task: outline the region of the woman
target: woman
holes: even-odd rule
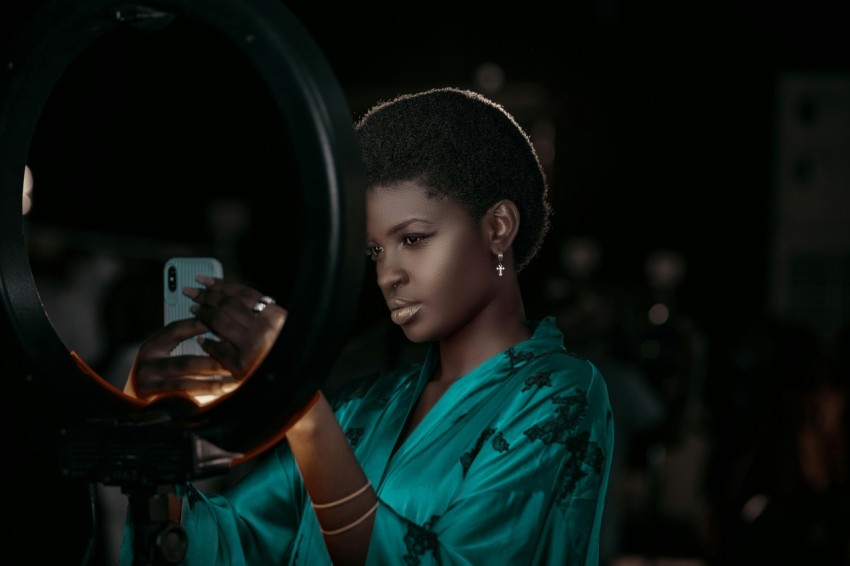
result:
[[[355,126],[367,173],[367,253],[375,263],[378,284],[395,321],[411,341],[431,343],[424,362],[347,383],[330,401],[321,394],[286,433],[286,441],[236,485],[221,494],[203,494],[189,487],[181,520],[189,535],[188,564],[423,564],[595,564],[613,442],[612,418],[604,379],[591,363],[568,353],[553,317],[527,322],[516,274],[536,255],[550,222],[546,180],[528,136],[502,107],[473,92],[450,88],[405,95],[373,107]],[[186,373],[246,375],[284,323],[286,311],[273,303],[259,313],[251,312],[262,294],[229,281],[206,279],[205,288],[186,290],[197,303],[197,320],[170,326],[142,348],[129,389],[144,397],[163,389],[205,387],[204,382],[178,379]],[[195,359],[191,369],[165,357],[175,341],[211,329],[221,340],[203,342],[211,358]],[[124,559],[128,564],[132,554],[125,544]]]

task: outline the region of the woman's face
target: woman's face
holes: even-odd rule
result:
[[[482,231],[458,201],[448,197],[429,198],[422,183],[409,181],[386,187],[376,187],[367,192],[367,230],[368,250],[376,264],[377,282],[390,309],[392,321],[401,326],[409,340],[417,343],[447,338],[463,328],[485,309],[495,295],[493,256]]]

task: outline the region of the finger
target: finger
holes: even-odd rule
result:
[[[172,390],[195,386],[194,381],[199,380],[210,380],[211,376],[219,379],[223,376],[227,376],[232,380],[232,373],[215,360],[207,356],[175,356],[140,360],[135,368],[135,381],[137,391],[150,392],[160,390]],[[189,382],[185,382],[190,377]]]
[[[211,358],[215,360],[224,367],[233,368],[239,357],[239,350],[230,342],[222,340],[214,340],[201,337],[198,341],[204,351],[208,353]]]
[[[263,295],[256,290],[243,284],[230,280],[221,279],[213,287],[215,290],[228,296],[241,301],[243,305],[251,306]]]
[[[196,303],[189,308],[196,316],[212,327],[236,324],[242,328],[251,324],[250,315],[254,314],[246,304],[244,298],[235,297],[218,289],[208,289],[186,294],[194,296],[192,300]]]
[[[168,380],[188,375],[197,376],[230,375],[229,371],[216,360],[208,356],[181,355],[148,359],[140,361],[137,368],[137,372],[150,383],[155,384],[159,381]]]
[[[223,281],[223,278],[217,278],[201,274],[196,276],[196,281],[197,281],[206,287],[214,286],[217,282]]]
[[[185,376],[164,382],[158,387],[140,389],[141,394],[148,398],[158,393],[178,391],[193,395],[214,395],[216,396],[233,391],[238,384],[234,379],[227,377],[219,377],[215,379],[209,379],[197,378],[190,376]]]
[[[282,319],[285,312],[281,308],[275,315],[261,319],[247,307],[247,303],[257,297],[262,297],[259,293],[243,285],[223,279],[203,278],[203,282],[211,284],[205,289],[187,288],[183,292],[196,302],[190,309],[195,316],[210,328],[217,338],[234,343],[237,347],[250,349],[250,343],[257,336],[267,332],[270,328],[279,329],[283,324],[274,319]]]
[[[246,314],[242,311],[234,311],[230,309],[211,314],[209,318],[202,316],[210,326],[220,341],[233,345],[242,357],[249,355],[254,351],[268,349],[277,338],[289,313],[284,308],[276,307],[269,307],[265,312]],[[223,357],[228,354],[222,353]]]
[[[274,299],[246,285],[230,280],[201,276],[197,280],[206,286],[202,289],[194,288],[187,288],[184,292],[194,300],[199,303],[222,308],[236,301],[249,310],[253,309],[259,302],[265,305],[274,304]]]
[[[158,357],[162,357],[166,356],[182,341],[204,333],[210,331],[210,328],[202,321],[196,318],[187,319],[174,321],[159,330],[142,345],[139,350],[139,358]]]
[[[231,305],[221,308],[202,305],[193,305],[190,309],[198,319],[208,326],[216,336],[224,340],[242,339],[248,339],[250,335],[252,326],[258,322],[251,319],[251,313],[247,313],[241,305]]]
[[[225,296],[230,298],[242,300],[243,304],[253,304],[262,294],[250,287],[232,280],[220,278],[214,278],[203,276],[196,278],[203,286],[200,290],[201,294],[206,293],[208,297]]]
[[[256,356],[245,356],[245,350],[238,347],[231,342],[206,339],[201,338],[199,341],[202,347],[209,355],[223,366],[229,369],[232,375],[239,380],[243,379],[249,375],[257,364]]]
[[[195,315],[199,319],[209,326],[219,338],[239,344],[252,340],[255,335],[270,331],[279,332],[288,316],[288,311],[276,304],[270,304],[261,312],[254,312],[245,308],[239,301],[231,299],[226,301],[219,301],[219,306],[212,306],[204,304],[194,304],[190,309]]]

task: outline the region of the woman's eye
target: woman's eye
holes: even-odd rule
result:
[[[376,260],[378,255],[381,253],[382,249],[380,246],[371,246],[367,248],[365,252],[368,257],[374,261]]]
[[[413,246],[419,243],[428,237],[427,235],[419,234],[410,234],[404,236],[403,239],[404,244],[408,246]]]

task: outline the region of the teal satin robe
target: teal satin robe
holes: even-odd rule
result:
[[[335,413],[379,499],[368,557],[369,564],[597,565],[603,507],[614,444],[612,415],[604,379],[593,364],[568,352],[553,317],[530,323],[534,336],[490,358],[451,385],[391,458],[391,453],[408,416],[438,364],[439,350],[432,345],[422,364],[359,380],[346,386],[332,400]],[[184,501],[183,524],[190,539],[186,564],[200,566],[296,564],[312,566],[331,563],[318,524],[291,453],[285,442],[243,479],[222,494],[204,494],[190,488]],[[132,565],[128,530],[121,564]]]

